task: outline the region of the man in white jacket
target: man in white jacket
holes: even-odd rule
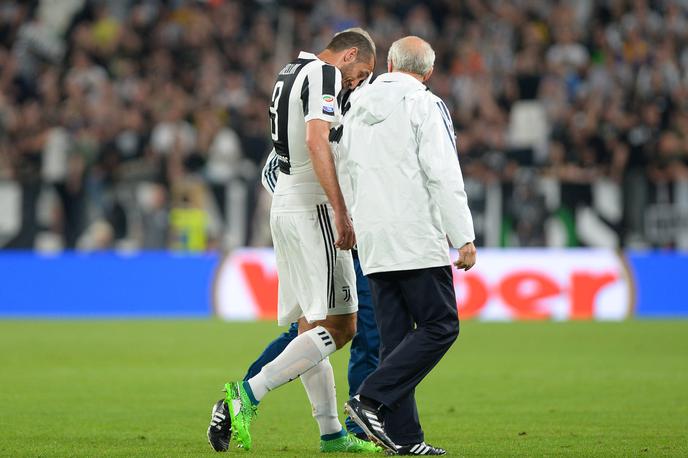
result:
[[[460,250],[456,268],[468,270],[475,264],[474,230],[458,159],[452,122],[445,104],[424,86],[433,71],[434,52],[428,43],[417,37],[405,37],[394,43],[389,50],[387,74],[380,75],[372,84],[352,95],[352,107],[344,123],[344,131],[340,146],[341,162],[352,191],[350,205],[363,272],[369,277],[381,341],[380,366],[363,382],[358,395],[347,401],[346,410],[371,438],[395,453],[407,455],[440,455],[446,453],[443,449],[425,444],[414,398],[415,388],[445,354],[459,334],[459,324],[449,254],[449,242]]]

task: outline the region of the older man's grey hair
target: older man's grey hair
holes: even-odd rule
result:
[[[431,46],[423,40],[414,36],[408,36],[395,41],[391,46],[388,53],[388,63],[391,63],[394,71],[402,71],[422,76],[427,74],[433,68],[435,59],[435,53]]]

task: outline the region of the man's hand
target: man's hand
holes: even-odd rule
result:
[[[352,220],[347,212],[334,212],[334,221],[338,236],[335,246],[342,250],[350,250],[356,243]]]
[[[454,264],[458,269],[462,269],[466,271],[473,267],[476,261],[476,249],[472,241],[465,244],[458,250],[459,254],[459,258]]]

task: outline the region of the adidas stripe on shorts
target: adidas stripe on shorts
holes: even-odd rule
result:
[[[358,308],[358,300],[356,292],[356,279],[351,252],[339,250],[335,248],[336,233],[332,211],[328,204],[313,205],[313,211],[272,212],[270,220],[279,280],[278,303],[278,325],[288,325],[303,316],[310,322],[322,320],[329,315],[338,315],[354,313]]]

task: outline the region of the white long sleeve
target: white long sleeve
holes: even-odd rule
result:
[[[454,133],[448,111],[441,101],[425,98],[418,102],[425,105],[417,112],[424,114],[424,118],[417,131],[419,160],[421,167],[427,178],[427,187],[432,199],[439,208],[443,227],[454,247],[458,248],[475,239],[472,217],[469,208],[462,175],[455,144]]]

